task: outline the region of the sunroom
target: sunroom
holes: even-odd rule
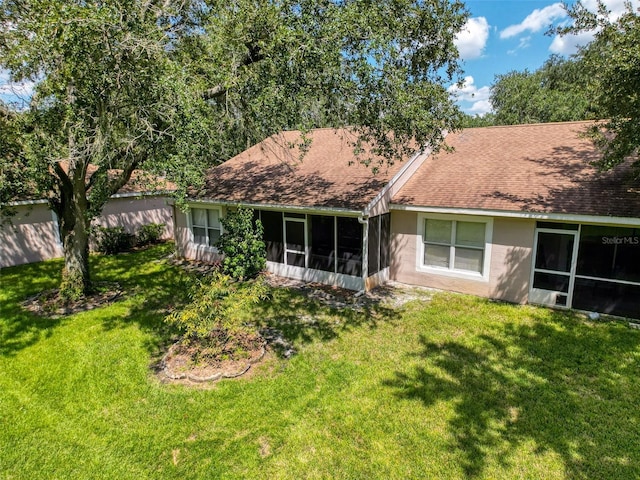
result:
[[[254,208],[254,216],[263,224],[268,271],[283,277],[338,286],[353,290],[361,290],[385,281],[388,277],[390,229],[390,213],[365,218],[355,212],[305,211],[299,209],[279,210],[264,208]],[[191,205],[187,218],[187,236],[181,244],[192,253],[186,256],[212,261],[219,259],[216,243],[224,231],[220,220],[232,206],[199,203]]]

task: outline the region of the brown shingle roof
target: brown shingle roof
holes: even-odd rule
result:
[[[368,149],[360,158],[373,158],[373,163],[368,167],[359,163],[354,153],[353,144],[357,137],[353,132],[343,129],[316,129],[307,135],[312,141],[305,155],[301,159],[299,146],[291,148],[292,144],[299,145],[301,141],[300,132],[292,131],[277,134],[252,147],[224,163],[208,170],[203,188],[196,192],[190,192],[193,198],[225,202],[308,207],[340,208],[354,210],[363,210],[402,166],[400,161],[387,168],[382,157],[370,154]],[[371,171],[373,165],[381,165],[380,171],[375,174]]]
[[[467,129],[447,137],[447,143],[456,149],[451,153],[442,152],[428,159],[391,201],[396,204],[418,206],[592,215],[605,216],[640,217],[640,185],[632,178],[630,165],[626,164],[607,172],[599,172],[589,164],[599,156],[591,142],[579,135],[591,123],[587,122],[541,124]]]
[[[167,180],[166,178],[150,174],[141,170],[134,170],[128,183],[119,189],[116,195],[149,194],[167,194],[175,191],[177,188],[176,184]],[[44,201],[43,195],[37,193],[34,185],[30,185],[26,193],[16,197],[11,201],[20,202]],[[87,169],[85,181],[88,181],[91,176],[98,168],[95,164],[89,164]],[[121,170],[115,169],[111,169],[107,172],[110,179],[121,173]],[[63,171],[68,172],[68,161],[60,161]]]

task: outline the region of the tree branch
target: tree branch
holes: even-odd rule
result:
[[[234,69],[241,67],[246,67],[265,59],[266,55],[262,52],[259,46],[249,43],[244,44],[248,50],[247,54],[245,57]],[[219,84],[209,89],[202,93],[205,100],[210,100],[217,99],[225,95],[229,88],[221,84]]]
[[[122,187],[128,183],[131,177],[133,172],[139,164],[139,160],[136,159],[129,163],[122,171],[119,175],[112,179],[109,179],[107,186],[108,197],[109,196],[116,194]]]

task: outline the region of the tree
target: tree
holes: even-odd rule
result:
[[[610,13],[602,2],[598,2],[598,12],[590,12],[580,1],[567,11],[574,20],[574,26],[558,29],[559,33],[566,34],[584,31],[594,31],[594,40],[579,52],[586,74],[591,81],[587,85],[587,93],[596,106],[602,118],[608,119],[595,125],[587,132],[604,154],[598,164],[603,169],[610,169],[622,163],[630,156],[634,157],[634,164],[640,167],[638,152],[640,140],[640,16],[628,2],[625,12],[615,20],[611,18]]]
[[[512,71],[506,74],[496,76],[492,87],[490,100],[495,112],[495,124],[502,125],[583,120],[595,117],[583,86],[589,81],[582,62],[578,59],[566,59],[556,56],[551,56],[542,67],[534,72],[524,71]]]
[[[21,115],[11,110],[0,101],[0,153],[1,151],[0,161],[0,204],[2,207],[3,220],[16,212],[6,204],[15,197],[24,198],[28,196],[30,183],[28,173],[23,169],[24,161],[20,142],[21,132]]]
[[[496,125],[495,119],[495,115],[492,113],[487,113],[483,115],[474,115],[464,114],[461,125],[462,125],[462,128],[470,128],[487,127]]]
[[[283,129],[354,125],[361,139],[377,144],[379,152],[391,161],[409,152],[412,142],[439,145],[443,130],[455,130],[461,116],[443,86],[460,73],[453,39],[468,17],[461,2],[445,0],[350,1],[314,0],[68,0],[0,0],[0,66],[9,70],[15,81],[28,79],[37,82],[27,117],[29,126],[22,140],[22,168],[29,171],[34,193],[45,197],[58,217],[65,259],[62,289],[79,296],[92,288],[88,264],[88,234],[90,222],[100,211],[109,197],[128,182],[135,169],[163,175],[178,183],[182,197],[188,185],[197,185],[203,167],[223,160],[269,135]]]

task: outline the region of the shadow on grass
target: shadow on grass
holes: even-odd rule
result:
[[[272,296],[270,300],[261,304],[257,309],[257,323],[261,326],[275,328],[280,331],[287,340],[296,343],[309,343],[315,341],[326,341],[336,338],[342,334],[359,327],[377,328],[381,322],[394,322],[400,317],[399,311],[384,305],[381,299],[376,300],[356,299],[349,293],[346,299],[338,297],[332,301],[325,302],[318,299],[309,297],[309,288],[298,289],[279,287],[272,290]]]
[[[99,317],[104,330],[123,328],[134,323],[144,331],[151,334],[147,349],[156,356],[178,333],[166,325],[164,319],[168,312],[183,305],[188,299],[189,288],[194,282],[194,276],[167,262],[167,258],[174,248],[170,243],[139,251],[110,256],[92,255],[90,259],[93,282],[119,283],[124,295],[120,302],[125,302],[127,308],[125,313],[120,309],[107,310],[101,309]],[[374,328],[382,321],[388,322],[398,317],[394,310],[373,301],[361,303],[357,310],[350,307],[332,308],[293,289],[273,288],[271,299],[258,305],[252,315],[258,327],[275,327],[288,340],[295,343],[307,343],[316,340],[329,340],[348,330],[362,326]],[[0,355],[9,355],[37,342],[69,317],[50,319],[27,313],[19,304],[29,296],[58,286],[63,262],[58,260],[17,267],[3,271],[2,280],[7,286],[2,306]]]
[[[638,437],[640,390],[640,337],[622,324],[592,324],[568,313],[541,311],[532,324],[510,323],[493,324],[471,340],[435,342],[423,335],[420,339],[421,349],[414,354],[417,361],[409,371],[397,371],[395,377],[384,382],[400,398],[417,400],[428,406],[443,400],[454,404],[454,416],[449,422],[454,448],[462,458],[466,477],[481,476],[490,456],[505,464],[509,464],[509,454],[526,443],[534,442],[539,452],[552,452],[561,458],[568,478],[640,478],[640,444]]]
[[[58,326],[62,320],[45,318],[28,312],[21,307],[20,303],[30,297],[42,291],[57,287],[60,280],[60,273],[63,265],[61,260],[52,260],[39,263],[3,268],[0,274],[0,355],[6,356],[11,355],[51,335],[52,329]]]
[[[96,281],[117,282],[123,290],[129,311],[124,315],[119,314],[107,317],[102,320],[103,329],[108,330],[122,328],[135,323],[144,331],[153,334],[146,346],[151,353],[158,354],[176,332],[165,325],[164,318],[168,312],[186,302],[189,288],[193,282],[193,277],[178,267],[170,265],[167,260],[173,249],[173,244],[165,243],[145,250],[111,256],[97,256],[93,258],[96,264],[94,269]]]
[[[116,282],[122,287],[124,298],[120,301],[128,301],[129,309],[127,315],[107,316],[102,322],[106,330],[118,328],[135,322],[145,331],[154,333],[157,339],[148,346],[150,350],[155,349],[170,335],[162,320],[168,308],[183,301],[186,296],[188,277],[179,269],[167,264],[166,259],[173,248],[173,244],[162,244],[145,250],[112,256],[92,255],[90,259],[92,278],[94,282]],[[63,263],[61,259],[3,269],[1,276],[2,293],[0,300],[0,355],[11,355],[51,335],[54,329],[70,317],[46,318],[26,311],[20,306],[21,302],[38,293],[58,287]]]

